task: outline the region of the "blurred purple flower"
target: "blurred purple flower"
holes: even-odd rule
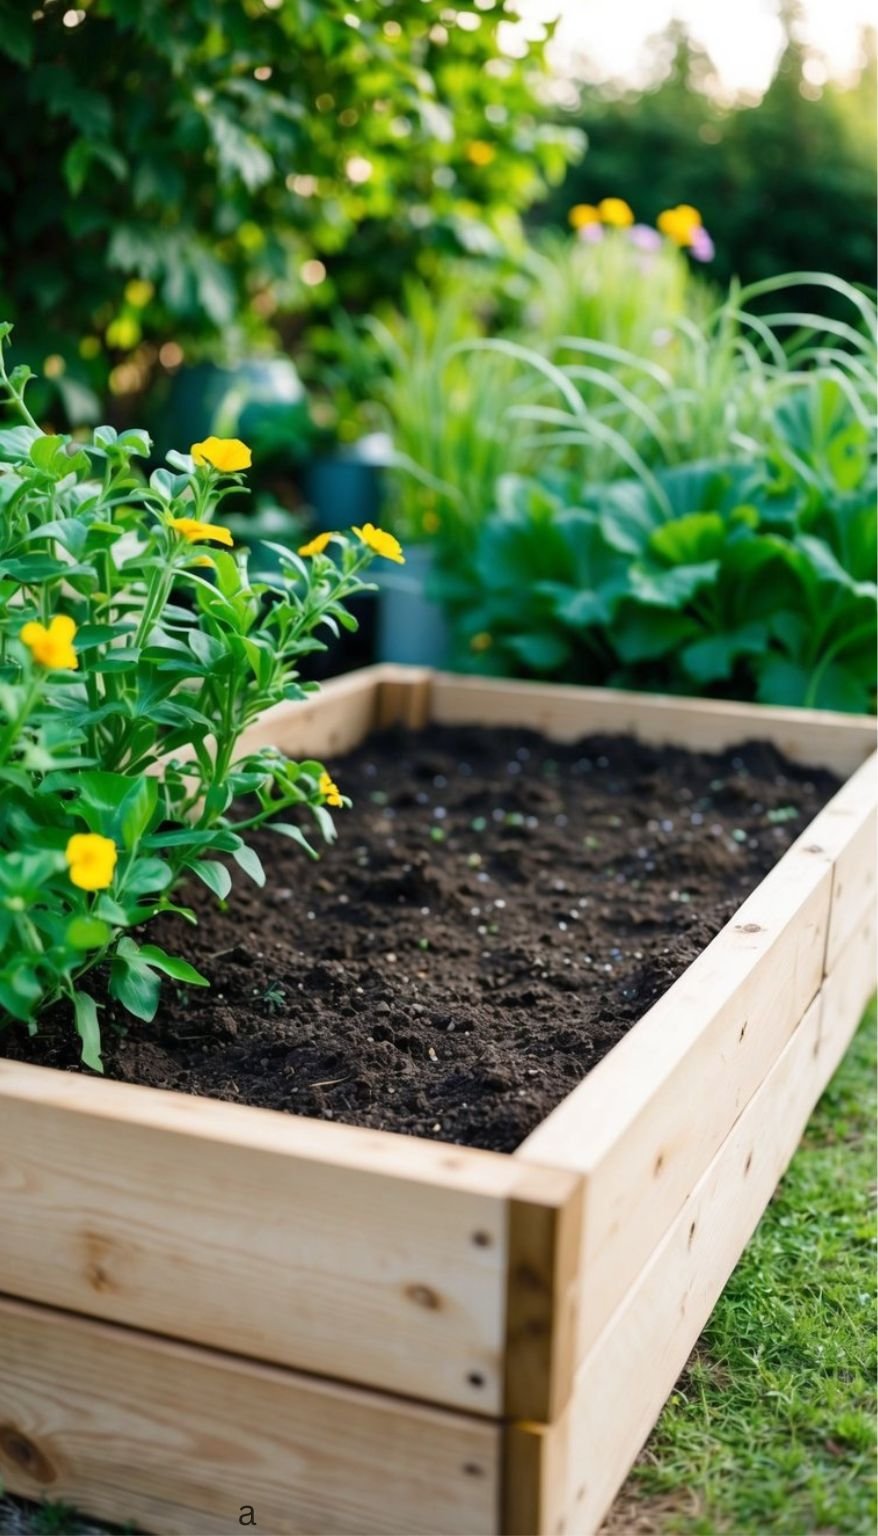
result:
[[[715,246],[709,234],[702,225],[694,230],[689,247],[692,257],[700,262],[709,262],[713,260],[715,253]]]
[[[646,224],[636,224],[628,231],[631,242],[640,250],[644,252],[653,252],[659,249],[663,244],[662,237],[656,229]]]
[[[591,244],[600,243],[604,238],[604,230],[601,224],[596,222],[585,225],[577,230],[577,236],[582,242]]]

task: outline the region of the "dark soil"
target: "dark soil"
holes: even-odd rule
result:
[[[505,1151],[512,1150],[611,1048],[699,953],[838,785],[829,773],[792,767],[770,746],[752,743],[718,757],[645,747],[625,738],[592,737],[570,747],[552,744],[527,731],[432,728],[420,734],[378,734],[331,771],[356,805],[337,814],[338,842],[312,865],[292,842],[264,829],[253,838],[270,877],[262,891],[236,870],[230,909],[222,912],[201,885],[185,894],[201,920],[196,930],[171,917],[151,926],[150,939],[191,960],[212,982],[211,990],[166,988],[158,1018],[150,1026],[104,1010],[105,1068],[112,1077],[319,1117]],[[32,1040],[13,1040],[13,1053],[75,1068],[76,1044],[67,1020]]]

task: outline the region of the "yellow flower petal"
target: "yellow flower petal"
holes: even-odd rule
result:
[[[22,643],[28,647],[35,662],[49,670],[77,670],[78,659],[73,643],[77,628],[75,622],[69,615],[54,615],[47,627],[36,621],[31,621],[23,626],[19,634]]]
[[[376,527],[371,523],[365,523],[362,528],[353,527],[352,532],[375,553],[396,563],[405,563],[405,558],[399,541],[391,534]]]
[[[323,769],[318,782],[318,788],[326,804],[335,807],[343,806],[343,799],[338,788],[327,771]]]
[[[311,540],[298,548],[298,555],[305,557],[311,557],[322,553],[326,548],[329,542],[335,535],[331,532],[322,532],[317,535]]]
[[[568,217],[570,225],[577,230],[600,222],[601,216],[596,206],[584,203],[575,205],[570,209]]]
[[[690,205],[682,204],[661,212],[656,222],[661,233],[681,247],[689,246],[695,233],[702,225],[701,215],[698,210]]]
[[[68,841],[65,852],[71,882],[81,890],[94,891],[107,888],[112,882],[118,856],[114,841],[97,834],[74,834]]]
[[[183,517],[169,519],[169,525],[173,528],[187,541],[193,543],[212,540],[228,547],[234,547],[234,542],[230,532],[226,527],[205,522],[194,518]]]
[[[634,221],[634,214],[629,204],[621,198],[604,198],[598,205],[598,211],[601,221],[610,226],[622,228],[631,226]]]
[[[250,468],[252,464],[251,450],[240,440],[219,438],[215,436],[210,436],[201,442],[191,445],[190,453],[197,466],[209,465],[222,473],[236,473]]]

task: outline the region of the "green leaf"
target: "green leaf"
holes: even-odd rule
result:
[[[265,885],[266,877],[261,861],[255,851],[247,845],[243,843],[233,851],[233,858],[242,870],[260,887]]]
[[[111,929],[106,923],[94,916],[79,916],[72,919],[67,927],[66,933],[67,941],[73,948],[84,950],[100,948],[109,942],[111,935]]]
[[[294,824],[271,821],[268,829],[296,842],[312,859],[317,860],[319,855],[309,842],[300,828]]]
[[[210,982],[189,963],[177,957],[170,956],[160,947],[150,944],[140,945],[140,958],[151,966],[176,980],[198,986],[209,986]]]
[[[720,554],[726,534],[724,519],[716,512],[698,512],[692,513],[665,524],[652,533],[649,543],[649,550],[673,566],[694,565],[714,559]]]
[[[156,974],[146,966],[138,966],[117,953],[112,962],[109,987],[111,996],[119,1002],[136,1017],[148,1023],[154,1018],[158,1005],[160,993],[160,982]]]
[[[156,858],[138,858],[133,864],[125,876],[121,894],[127,897],[135,897],[164,890],[172,881],[173,871],[163,860]]]
[[[130,849],[134,847],[147,829],[155,811],[158,801],[158,780],[154,777],[145,775],[132,784],[119,809],[119,816],[123,841],[126,848]]]
[[[529,670],[539,675],[551,674],[563,666],[570,656],[570,645],[559,635],[549,632],[517,635],[505,638],[505,644]]]
[[[96,1003],[90,995],[77,990],[73,994],[73,999],[76,1027],[81,1040],[81,1058],[84,1064],[97,1073],[103,1073],[104,1068],[101,1057],[101,1046],[100,1029]]]
[[[694,638],[700,634],[699,624],[685,615],[659,608],[635,605],[627,601],[621,605],[613,633],[613,643],[618,656],[625,662],[635,662],[656,659],[678,649],[686,641]]]
[[[17,463],[29,457],[31,446],[42,435],[38,429],[27,426],[19,426],[0,431],[0,462],[9,463]]]
[[[207,860],[201,860],[190,866],[191,873],[201,880],[219,899],[226,899],[231,889],[232,883],[231,876],[226,866],[217,861]]]
[[[670,608],[681,608],[700,588],[715,583],[719,567],[717,559],[698,564],[684,565],[661,571],[636,566],[632,568],[630,579],[631,596],[641,603]]]
[[[745,625],[734,631],[712,635],[686,646],[681,653],[681,661],[684,668],[693,679],[703,684],[728,679],[739,656],[762,653],[767,643],[767,632],[764,625],[754,623]]]
[[[32,12],[30,7],[4,0],[0,7],[0,52],[4,53],[25,70],[32,64],[35,28],[31,19]]]

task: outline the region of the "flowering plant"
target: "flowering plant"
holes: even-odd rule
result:
[[[591,245],[604,239],[604,227],[627,232],[628,238],[640,250],[648,253],[661,249],[663,238],[678,248],[687,250],[694,259],[703,263],[712,261],[715,254],[714,244],[703,224],[700,212],[690,204],[680,204],[662,211],[657,218],[656,227],[636,222],[630,204],[619,198],[608,196],[595,205],[584,203],[574,205],[569,211],[569,222],[580,238]]]
[[[320,761],[291,762],[272,747],[237,757],[241,735],[260,712],[279,701],[303,698],[317,686],[298,680],[301,658],[325,647],[317,632],[357,626],[344,604],[367,585],[362,578],[375,553],[402,561],[397,541],[370,524],[348,536],[325,534],[297,554],[277,546],[281,572],[253,583],[227,528],[215,519],[226,497],[241,490],[251,451],[238,440],[207,439],[144,478],[135,465],[152,447],[145,432],[98,427],[88,443],[42,432],[25,404],[28,368],[6,369],[2,349],[12,327],[0,324],[0,401],[15,410],[21,422],[0,434],[0,1021],[19,1020],[34,1033],[43,1010],[60,999],[71,1003],[86,1064],[100,1071],[99,1001],[82,985],[88,972],[105,963],[110,996],[141,1020],[155,1014],[162,974],[195,986],[207,983],[190,964],[131,933],[161,911],[195,920],[175,895],[184,876],[195,877],[223,900],[232,888],[228,860],[259,885],[266,877],[246,834],[277,813],[307,814],[326,841],[335,836],[329,809],[348,804]],[[316,856],[298,819],[274,820],[273,828]]]

